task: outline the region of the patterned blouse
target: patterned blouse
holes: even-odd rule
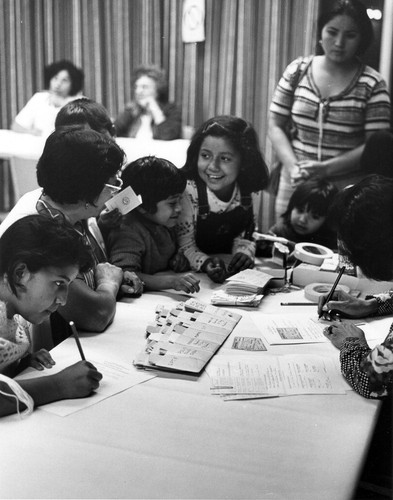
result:
[[[13,376],[12,370],[19,360],[28,354],[30,351],[31,342],[30,337],[30,323],[25,320],[20,316],[16,315],[11,319],[7,318],[5,302],[0,301],[0,373],[11,376]]]
[[[182,210],[178,220],[177,229],[177,235],[179,247],[183,252],[190,263],[192,270],[199,271],[203,264],[209,256],[203,252],[196,246],[195,235],[198,214],[199,210],[198,205],[198,192],[195,181],[189,180],[185,191],[182,196],[181,203]],[[241,205],[241,196],[239,188],[236,186],[231,199],[227,202],[222,201],[211,191],[207,187],[207,193],[209,210],[214,213],[221,213],[228,212]],[[255,254],[255,242],[245,239],[240,234],[234,241],[232,251],[233,254],[239,252],[244,253],[254,260]]]
[[[341,349],[340,354],[341,369],[342,373],[354,390],[366,398],[379,398],[392,394],[393,390],[393,323],[388,334],[383,343],[371,350],[366,342],[359,339],[351,338],[346,339]],[[366,298],[375,298],[378,303],[378,309],[376,315],[385,315],[393,313],[393,291],[382,294],[367,296]]]

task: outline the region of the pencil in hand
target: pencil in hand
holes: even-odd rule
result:
[[[345,270],[345,266],[342,266],[334,283],[331,289],[326,298],[325,304],[329,302],[332,298],[334,293],[341,278]],[[321,314],[319,314],[318,318],[321,318],[323,314],[322,312]]]
[[[69,324],[70,326],[77,345],[81,358],[84,362],[86,360],[80,341],[79,336],[77,330],[73,321],[70,321]]]

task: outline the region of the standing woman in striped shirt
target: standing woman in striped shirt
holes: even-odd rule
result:
[[[320,55],[299,58],[289,64],[278,84],[270,108],[269,136],[277,156],[282,165],[280,180],[276,201],[276,219],[285,212],[290,197],[296,185],[316,175],[336,183],[339,188],[361,179],[359,162],[366,140],[376,131],[390,128],[390,100],[386,84],[379,73],[362,62],[361,58],[373,40],[372,26],[364,6],[359,0],[338,0],[332,4],[331,10],[322,14],[318,22],[318,35]]]

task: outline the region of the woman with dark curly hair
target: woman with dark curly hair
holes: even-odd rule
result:
[[[49,135],[54,129],[55,120],[58,113],[62,106],[80,96],[84,81],[84,72],[66,59],[53,63],[45,67],[44,74],[45,91],[35,93],[15,118],[11,128],[16,132],[26,133],[45,136]]]
[[[164,71],[154,66],[141,66],[135,70],[132,79],[134,98],[126,107],[126,108],[118,117],[115,122],[116,131],[117,137],[147,138],[161,140],[172,140],[181,138],[182,134],[181,117],[181,112],[177,105],[168,101],[168,85]]]
[[[222,115],[209,119],[195,132],[188,149],[186,163],[182,170],[188,179],[186,190],[182,198],[182,211],[179,217],[178,234],[180,248],[189,261],[193,270],[206,272],[213,281],[222,282],[227,274],[226,266],[221,259],[208,255],[221,253],[234,254],[227,271],[234,273],[253,266],[255,254],[255,243],[248,238],[254,228],[253,201],[252,194],[260,191],[267,186],[269,177],[267,167],[261,153],[257,135],[252,125],[239,117]]]
[[[93,269],[81,275],[71,286],[68,303],[59,308],[56,318],[56,331],[64,331],[64,319],[67,325],[71,319],[80,329],[97,332],[103,331],[112,321],[116,308],[116,298],[123,281],[123,273],[121,269],[108,263],[105,247],[96,220],[109,199],[120,190],[121,182],[118,176],[124,160],[124,153],[114,140],[98,132],[85,128],[65,127],[52,133],[46,141],[44,149],[37,165],[37,180],[41,188],[27,193],[20,199],[0,226],[0,235],[16,220],[28,214],[38,213],[45,217],[64,218],[72,224],[76,231],[83,235],[92,252],[95,264]],[[55,324],[52,316],[52,326]]]

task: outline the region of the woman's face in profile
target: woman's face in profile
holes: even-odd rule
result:
[[[339,15],[330,20],[322,29],[321,38],[321,42],[326,58],[337,64],[344,64],[352,62],[355,58],[361,41],[361,35],[358,27],[354,20],[350,16],[344,15]]]
[[[143,106],[147,103],[145,102],[157,98],[157,91],[156,84],[155,80],[145,75],[144,75],[136,80],[134,88],[134,93],[135,99],[137,103]]]
[[[51,78],[49,88],[50,92],[55,94],[60,97],[68,97],[70,94],[72,83],[71,78],[67,70],[62,70]]]

